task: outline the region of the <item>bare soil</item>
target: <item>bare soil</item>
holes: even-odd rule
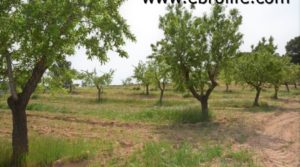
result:
[[[256,114],[254,118],[256,122],[260,122],[260,128],[257,132],[257,135],[254,135],[248,138],[247,144],[255,150],[260,156],[263,166],[270,167],[300,167],[300,109],[296,107],[299,106],[299,101],[286,101],[284,107],[285,111],[276,112],[270,113],[266,113]]]

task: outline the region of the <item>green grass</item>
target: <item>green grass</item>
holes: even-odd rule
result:
[[[135,114],[128,115],[128,119],[139,120],[149,122],[159,122],[178,123],[195,123],[199,122],[204,121],[204,120],[201,113],[200,106],[199,108],[173,107],[165,107],[161,108],[156,108],[134,113]]]
[[[203,116],[202,118],[201,110],[199,106],[186,108],[188,107],[178,106],[180,107],[154,107],[135,112],[116,111],[112,110],[101,110],[81,111],[86,115],[91,115],[96,116],[100,118],[111,119],[115,119],[125,121],[135,121],[139,122],[158,123],[170,123],[174,124],[183,123],[195,123],[204,121]],[[210,111],[211,116],[212,118],[212,114]]]
[[[7,104],[5,103],[0,103],[0,109],[8,109],[9,108]]]
[[[245,166],[252,167],[256,167],[260,166],[254,161],[253,155],[254,157],[253,153],[248,150],[242,149],[243,150],[235,151],[237,152],[232,151],[227,154],[222,160],[222,166],[231,167],[231,166],[236,167]]]
[[[53,105],[51,105],[40,103],[32,103],[27,106],[27,110],[32,111],[43,111],[55,113],[66,113],[68,112],[66,108],[64,107],[57,107]]]
[[[252,155],[248,152],[243,150],[236,152],[225,150],[219,145],[215,145],[205,146],[200,148],[194,147],[188,143],[183,143],[178,146],[176,145],[174,146],[169,143],[164,142],[154,143],[156,142],[151,142],[145,144],[142,150],[137,151],[130,156],[126,165],[124,166],[139,167],[188,167],[209,166],[218,164],[223,166],[226,159],[227,164],[237,165],[238,164],[248,166],[255,166]]]
[[[211,160],[217,157],[220,157],[222,153],[222,149],[220,147],[216,146],[211,147],[207,147],[202,150],[193,150],[192,146],[186,143],[184,143],[176,149],[171,144],[160,142],[162,143],[155,143],[151,142],[146,144],[143,149],[133,154],[130,158],[127,166],[156,167],[171,167],[175,166],[182,167],[187,167],[185,166],[194,167],[199,166],[200,164]]]
[[[224,92],[224,87],[216,88],[209,100],[210,115],[212,122],[201,124],[181,126],[180,124],[202,122],[201,107],[199,102],[188,94],[183,97],[180,93],[170,90],[166,91],[162,106],[158,106],[159,91],[152,91],[150,96],[143,95],[141,90],[136,91],[131,88],[115,87],[106,88],[101,104],[96,99],[96,90],[92,88],[76,88],[74,94],[63,94],[37,93],[33,95],[27,108],[31,115],[29,119],[30,139],[30,152],[27,158],[29,166],[51,166],[56,160],[83,162],[95,163],[95,166],[153,166],[157,167],[171,166],[221,166],[235,167],[246,166],[253,167],[257,165],[253,158],[255,154],[247,150],[241,150],[233,151],[229,146],[232,142],[240,144],[247,142],[247,138],[251,135],[256,128],[248,116],[252,114],[261,114],[260,112],[282,111],[280,107],[286,107],[286,101],[292,100],[297,102],[300,90],[291,89],[291,93],[280,91],[279,100],[272,99],[273,89],[267,89],[262,92],[260,100],[261,107],[252,107],[255,92],[249,88],[242,89],[238,86],[234,86],[231,93]],[[4,132],[0,139],[0,167],[9,165],[11,150],[10,140],[5,140],[11,130],[11,116],[6,103],[7,96],[0,97],[0,130]],[[38,126],[59,130],[60,133],[50,132],[51,136],[39,136],[33,135],[39,130]],[[70,129],[76,135],[61,139],[58,134],[62,134]],[[151,123],[151,126],[138,126],[139,124],[131,124],[132,122]],[[54,118],[48,121],[46,117],[41,120],[38,116],[44,114]],[[102,122],[117,122],[111,126],[102,126]],[[70,117],[71,123],[66,119],[55,119],[61,116]],[[95,121],[100,124],[86,124],[73,118],[91,123]],[[163,126],[166,124],[179,124],[179,126]],[[179,144],[178,143],[185,139],[191,143],[186,142]],[[122,142],[129,143],[128,145],[117,144]],[[102,137],[110,141],[104,143]],[[85,137],[85,133],[91,133]],[[78,135],[80,139],[74,137]],[[119,124],[123,126],[114,126]]]
[[[0,138],[0,167],[6,167],[10,166],[10,162],[11,150],[11,145],[10,145],[8,140],[6,139]]]
[[[34,136],[36,137],[31,137],[29,141],[30,141],[29,146],[30,151],[26,158],[28,166],[34,166],[42,167],[51,166],[54,162],[58,160],[71,161],[84,160],[88,159],[93,156],[96,150],[99,146],[95,147],[96,144],[92,142],[83,140],[77,140],[69,141],[65,139],[51,137],[49,136]],[[0,140],[0,167],[7,167],[10,161],[11,150],[11,143],[7,140]]]

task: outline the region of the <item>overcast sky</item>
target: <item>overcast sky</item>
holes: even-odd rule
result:
[[[159,17],[165,13],[165,5],[157,5],[144,4],[144,0],[127,0],[121,8],[120,11],[122,15],[127,21],[133,34],[138,38],[136,43],[128,42],[125,48],[129,55],[129,59],[119,58],[117,54],[113,53],[109,53],[110,61],[104,65],[101,65],[96,59],[91,61],[87,60],[83,50],[78,50],[75,56],[70,57],[69,59],[72,63],[72,67],[78,70],[87,70],[92,71],[95,67],[99,73],[109,71],[109,69],[114,69],[115,71],[113,82],[112,84],[121,84],[123,79],[133,75],[133,68],[140,60],[145,61],[147,56],[151,54],[150,44],[154,43],[162,38],[163,38],[163,33],[158,27]],[[240,49],[243,51],[249,51],[252,44],[256,44],[262,37],[266,37],[273,36],[278,47],[277,51],[281,54],[285,54],[285,46],[288,40],[300,35],[300,0],[290,0],[291,4],[279,5],[227,5],[227,9],[233,8],[237,8],[243,17],[243,23],[240,30],[244,35],[243,41],[244,42]],[[197,15],[201,15],[205,12],[207,13],[211,10],[211,5],[197,5],[194,14]]]

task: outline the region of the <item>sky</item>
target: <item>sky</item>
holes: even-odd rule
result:
[[[133,70],[139,61],[146,61],[148,56],[151,54],[151,49],[150,45],[163,38],[163,32],[158,28],[159,21],[159,17],[164,15],[166,12],[166,5],[158,4],[144,4],[144,0],[128,0],[121,6],[120,11],[121,15],[126,19],[132,33],[136,36],[137,40],[136,42],[132,42],[128,41],[124,48],[129,53],[129,58],[120,58],[115,52],[109,52],[110,61],[103,65],[101,65],[97,59],[87,61],[84,50],[77,50],[75,55],[67,59],[72,62],[72,67],[78,70],[87,70],[91,71],[95,69],[101,74],[107,72],[111,69],[115,70],[112,84],[117,85],[122,84],[122,80],[133,75]],[[276,44],[278,48],[277,52],[281,54],[285,54],[285,46],[287,42],[295,37],[300,35],[300,0],[290,0],[290,4],[255,5],[227,5],[227,10],[233,8],[237,8],[243,17],[243,22],[240,28],[240,31],[243,35],[243,43],[239,50],[244,51],[250,51],[251,45],[255,45],[263,37],[268,37],[273,36]],[[209,13],[212,5],[196,5],[195,16],[200,16],[204,13]]]

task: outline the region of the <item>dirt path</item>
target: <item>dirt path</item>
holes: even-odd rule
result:
[[[262,159],[263,165],[267,167],[300,167],[300,112],[279,112],[277,113],[273,113],[269,114],[267,119],[266,116],[268,115],[261,114],[264,117],[262,123],[263,128],[259,131],[257,135],[249,138],[248,143],[253,148],[258,152]],[[257,115],[255,119],[260,120],[259,115]]]

